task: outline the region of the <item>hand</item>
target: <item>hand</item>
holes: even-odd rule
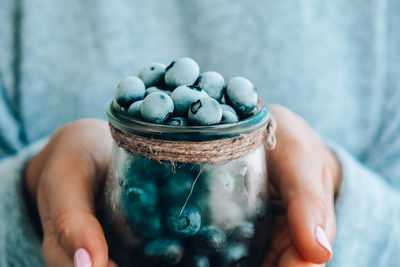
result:
[[[63,126],[54,134],[47,145],[35,156],[28,163],[26,174],[26,184],[29,194],[37,204],[44,234],[43,241],[43,250],[46,266],[73,266],[86,267],[91,266],[95,267],[116,266],[108,257],[108,249],[102,228],[95,216],[95,202],[102,190],[111,153],[111,146],[112,140],[106,122],[89,119],[85,119]]]
[[[316,264],[324,265],[332,256],[331,245],[334,239],[335,231],[334,197],[340,183],[340,166],[335,156],[329,151],[305,122],[301,118],[282,106],[271,106],[271,111],[278,124],[276,132],[277,144],[276,148],[267,154],[269,173],[269,184],[273,207],[273,221],[271,242],[262,266],[267,267],[277,266],[284,267],[316,266]]]

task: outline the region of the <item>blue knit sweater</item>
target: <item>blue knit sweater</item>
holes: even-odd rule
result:
[[[50,0],[0,0],[0,266],[43,266],[39,236],[33,226],[21,189],[21,174],[25,161],[44,144],[47,137],[60,125],[84,117],[105,118],[106,106],[113,96],[115,86],[122,77],[136,73],[143,64],[155,61],[167,63],[176,57],[189,56],[195,59],[203,70],[216,70],[228,78],[237,75],[246,76],[257,86],[265,102],[283,104],[302,116],[336,153],[343,167],[343,181],[336,204],[337,232],[331,266],[400,266],[400,26],[400,2],[396,0],[313,1],[295,0],[291,1],[271,0],[260,1],[204,0],[183,1],[83,0],[58,1]]]

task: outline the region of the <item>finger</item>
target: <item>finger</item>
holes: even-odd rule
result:
[[[278,189],[287,213],[290,236],[295,247],[305,260],[318,264],[327,262],[333,256],[330,243],[333,239],[335,230],[335,224],[333,199],[334,193],[334,179],[331,169],[330,161],[325,161],[328,153],[323,146],[304,122],[288,110],[274,107],[273,112],[278,121],[277,136],[277,148],[269,154],[269,162],[271,166],[274,183]],[[289,129],[296,129],[296,135]]]
[[[277,266],[280,267],[322,267],[326,265],[324,264],[319,265],[313,264],[303,259],[298,253],[296,249],[292,246],[289,246],[282,254],[280,260]]]
[[[70,266],[71,267],[73,266],[73,262],[65,252],[60,246],[58,242],[54,236],[50,235],[45,235],[43,241],[42,246],[43,250],[43,254],[46,264],[46,266],[51,267],[65,266],[66,267]]]
[[[113,260],[109,260],[108,267],[118,267],[118,266]]]
[[[90,161],[78,156],[66,156],[61,160],[56,161],[48,171],[45,177],[52,177],[43,181],[46,194],[41,194],[44,198],[49,211],[49,215],[53,230],[59,244],[63,248],[70,259],[77,258],[87,262],[89,259],[94,267],[105,267],[108,263],[108,249],[102,228],[95,216],[95,210],[94,205],[95,201],[94,191],[95,175],[93,165]],[[69,170],[68,174],[58,170]],[[43,216],[41,213],[42,222],[44,221]],[[43,187],[39,187],[40,192]]]
[[[319,264],[327,262],[332,256],[332,249],[329,241],[332,241],[335,233],[335,224],[333,198],[333,189],[325,185],[323,181],[324,174],[317,172],[305,162],[294,162],[288,163],[288,167],[282,174],[280,181],[280,190],[283,202],[286,208],[289,228],[291,238],[295,246],[301,255],[308,261]]]
[[[327,207],[318,197],[310,195],[300,195],[291,199],[288,208],[288,220],[290,235],[295,246],[301,255],[308,261],[319,264],[327,262],[332,256],[332,249],[330,244],[330,240],[333,239],[334,231],[334,219],[331,213],[326,211]]]
[[[65,215],[64,219],[56,221],[55,231],[57,234],[58,241],[71,258],[73,257],[75,265],[81,267],[87,266],[104,267],[108,265],[108,249],[102,228],[96,218],[91,214],[82,212],[80,213],[75,213],[71,216]]]
[[[282,215],[280,216],[276,216],[273,218],[270,242],[262,265],[264,267],[276,267],[280,257],[281,257],[282,253],[291,243],[288,231],[287,220],[286,215]]]

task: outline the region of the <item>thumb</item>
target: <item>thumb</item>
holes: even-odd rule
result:
[[[330,244],[333,240],[335,231],[334,196],[334,188],[330,174],[325,164],[320,159],[311,157],[304,154],[295,158],[286,157],[285,168],[280,169],[279,182],[279,190],[282,197],[283,204],[286,209],[290,236],[293,243],[301,256],[308,261],[317,264],[326,263],[332,256],[332,249]]]
[[[304,259],[315,264],[321,264],[327,262],[332,256],[332,249],[330,244],[333,240],[335,232],[334,195],[338,168],[336,158],[325,147],[314,133],[302,119],[288,110],[279,106],[273,106],[271,109],[279,125],[276,133],[278,141],[275,149],[269,153],[269,165],[272,181],[278,190],[287,214],[290,237],[295,248]]]
[[[290,199],[287,208],[287,213],[290,235],[293,242],[300,255],[309,262],[319,264],[327,262],[333,255],[331,244],[335,229],[334,214],[327,209],[333,209],[333,207],[329,207],[326,202],[316,195],[309,192],[305,191],[291,198]]]
[[[44,236],[43,248],[46,261],[49,266],[59,266],[58,262],[64,262],[63,267],[66,261],[69,257],[69,262],[74,262],[74,266],[81,267],[86,267],[90,266],[97,267],[104,267],[108,266],[108,248],[102,228],[95,216],[93,208],[86,208],[91,205],[85,205],[82,199],[77,197],[77,191],[69,194],[68,199],[61,196],[65,193],[59,193],[59,199],[65,198],[62,203],[58,203],[58,199],[52,199],[51,207],[45,202],[39,210],[43,226]],[[43,202],[45,197],[38,192],[38,202]]]
[[[108,250],[102,227],[93,214],[82,212],[75,212],[72,216],[59,220],[55,222],[56,228],[55,232],[57,233],[60,245],[73,261],[75,267],[90,267],[88,266],[99,267],[108,266]]]
[[[38,189],[38,205],[44,233],[44,240],[54,240],[46,244],[53,244],[44,248],[44,253],[46,257],[46,262],[59,262],[57,255],[62,251],[71,262],[74,261],[76,267],[85,267],[89,266],[98,267],[104,267],[108,266],[108,248],[102,228],[95,216],[95,193],[94,187],[96,174],[83,169],[91,165],[78,162],[68,165],[65,160],[62,167],[58,164],[55,166],[61,168],[52,168],[46,176],[50,178],[43,180],[43,184]],[[68,173],[57,171],[60,170],[69,170]]]

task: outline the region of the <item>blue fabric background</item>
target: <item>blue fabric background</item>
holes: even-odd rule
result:
[[[303,117],[337,154],[343,166],[343,184],[337,204],[337,234],[331,266],[400,266],[400,192],[400,92],[399,88],[400,66],[400,2],[393,0],[282,1],[278,0],[259,1],[207,0],[184,1],[80,0],[61,1],[45,0],[1,0],[0,6],[0,266],[9,266],[17,261],[22,266],[41,265],[40,243],[26,216],[26,208],[20,198],[20,175],[23,164],[42,144],[39,140],[48,136],[60,125],[84,117],[105,118],[105,110],[114,93],[114,88],[122,77],[136,73],[143,64],[154,61],[168,63],[176,57],[190,56],[198,62],[202,71],[215,70],[227,78],[238,75],[245,76],[257,86],[265,103],[281,103]]]

